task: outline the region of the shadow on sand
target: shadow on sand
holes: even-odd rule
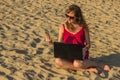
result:
[[[94,58],[90,58],[90,60],[101,63],[106,64],[112,67],[112,66],[119,67],[120,67],[120,61],[119,63],[120,59],[120,53],[117,52],[117,53],[106,56],[103,56]]]
[[[94,58],[90,58],[90,60],[95,61],[95,62],[109,65],[112,69],[113,66],[118,67],[120,67],[120,61],[119,63],[120,59],[120,53],[118,52],[114,53],[116,54],[112,54],[108,56],[103,56]],[[108,72],[104,71],[100,71],[99,77],[104,78],[108,78],[109,74]],[[116,79],[111,79],[114,78],[116,78],[116,76],[118,77],[117,78],[117,80],[119,80],[120,79],[119,75],[120,77],[120,74],[118,74],[116,75],[115,76],[115,77],[114,76],[111,78],[110,79],[110,80],[114,80]],[[98,76],[97,78],[94,80],[97,80]],[[120,71],[116,72],[118,73]],[[102,73],[102,77],[101,75]]]

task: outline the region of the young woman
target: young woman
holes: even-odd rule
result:
[[[75,59],[76,60],[71,60],[59,58],[55,58],[55,61],[60,67],[68,69],[81,70],[86,70],[91,71],[96,73],[98,72],[96,68],[91,68],[94,67],[99,67],[107,71],[111,70],[110,69],[109,66],[105,65],[101,65],[88,60],[89,56],[90,41],[89,34],[89,30],[87,25],[83,17],[80,7],[76,5],[70,5],[68,9],[66,11],[66,15],[65,13],[66,18],[66,22],[61,25],[59,29],[58,38],[58,42],[61,42],[71,44],[81,44],[83,48],[83,60],[79,60]],[[51,40],[49,34],[46,38],[46,41],[50,41],[51,43]]]

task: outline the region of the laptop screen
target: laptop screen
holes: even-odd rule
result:
[[[82,46],[79,44],[69,44],[58,42],[54,42],[54,57],[58,58],[69,59],[73,60],[76,59],[82,60],[83,59],[82,50]]]

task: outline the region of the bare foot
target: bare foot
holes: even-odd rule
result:
[[[110,67],[108,65],[104,65],[103,69],[106,71],[110,71]]]
[[[98,70],[95,68],[91,68],[87,69],[87,71],[93,72],[97,74],[98,74]]]

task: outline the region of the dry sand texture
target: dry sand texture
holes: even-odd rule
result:
[[[0,80],[120,80],[120,0],[0,0]],[[91,44],[90,55],[90,59],[97,62],[110,65],[111,66],[111,70],[109,73],[105,72],[103,72],[99,75],[93,73],[85,72],[77,72],[60,69],[56,68],[54,61],[53,54],[53,50],[52,46],[51,46],[44,41],[44,30],[49,31],[51,36],[54,41],[58,40],[57,39],[58,34],[57,33],[59,25],[65,21],[64,10],[71,4],[76,4],[80,6],[82,10],[90,29]]]

